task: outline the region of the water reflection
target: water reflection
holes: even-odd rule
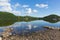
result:
[[[13,25],[14,24],[15,25],[17,21],[9,21],[7,20],[7,21],[0,21],[0,26],[9,26],[9,25]],[[45,21],[50,23],[57,23],[57,22],[60,22],[57,20],[56,22],[55,20],[45,20],[43,19]],[[36,21],[36,20],[30,20],[30,21],[29,20],[26,21],[26,20],[25,21],[18,21],[18,22],[27,22],[28,23],[28,22]],[[17,23],[16,27],[18,25],[21,25],[19,23]],[[41,21],[41,20],[40,21]],[[14,23],[15,23],[15,24]]]
[[[60,22],[55,20],[55,19],[53,20],[43,20],[50,23],[55,23]]]
[[[0,27],[0,32],[1,32],[6,28],[11,27],[15,29],[13,30],[17,33],[15,34],[23,34],[24,32],[27,33],[35,32],[39,30],[43,30],[44,29],[43,26],[49,26],[56,27],[60,27],[60,22],[55,23],[51,23],[41,20],[35,20],[37,21],[25,22],[16,22],[11,25],[7,26],[4,26]]]
[[[27,25],[28,29],[37,28],[37,26],[33,26],[30,24]]]
[[[6,26],[11,25],[15,23],[15,21],[0,21],[0,26]]]

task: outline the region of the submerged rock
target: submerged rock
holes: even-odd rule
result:
[[[11,29],[9,27],[7,31],[7,28],[5,32],[2,33],[4,34],[2,38],[1,36],[1,40],[3,39],[4,40],[60,40],[60,31],[57,29],[50,30],[52,29],[48,30],[50,29],[46,30],[44,30],[40,31],[42,30],[35,32],[34,32],[26,36],[27,35],[22,35],[22,36],[17,34],[15,35],[9,34],[11,33]],[[7,37],[7,35],[8,35],[8,36]]]
[[[10,37],[8,36],[12,35],[13,28],[6,28],[4,32],[2,32],[2,36],[5,37]]]

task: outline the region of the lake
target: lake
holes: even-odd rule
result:
[[[4,25],[0,27],[0,32],[2,32],[5,28],[9,27],[13,27],[14,28],[14,32],[17,32],[19,34],[26,33],[35,32],[40,30],[44,30],[44,28],[42,27],[47,26],[56,27],[60,27],[60,21],[55,23],[51,23],[43,20],[34,20],[36,21],[24,22],[25,21],[21,22],[16,22],[11,25],[7,26],[4,26]]]

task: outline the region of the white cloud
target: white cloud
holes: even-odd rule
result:
[[[4,2],[0,2],[0,6],[10,6],[11,4],[7,2],[2,3]]]
[[[12,11],[13,14],[17,16],[20,16],[21,14],[21,12],[19,11],[13,10],[15,11]]]
[[[0,0],[0,2],[9,2],[11,0]]]
[[[24,8],[26,8],[30,6],[28,5],[22,5],[18,3],[17,3],[13,6],[15,7],[19,7],[17,6]]]
[[[26,13],[28,14],[37,13],[38,11],[36,9],[26,8]]]
[[[37,10],[30,8],[29,9],[29,5],[22,5],[18,3],[17,3],[14,5],[13,5],[9,2],[12,0],[0,0],[0,11],[9,12],[14,13],[12,14],[20,16],[21,14],[22,13],[18,10],[19,11],[15,10],[19,7],[17,6],[24,8],[22,7],[27,8],[23,10],[25,10],[27,11],[25,12],[29,14],[39,12]],[[12,8],[12,6],[13,6],[13,7]]]
[[[39,12],[37,10],[33,10],[34,13]]]
[[[23,8],[29,7],[29,5],[24,5],[21,7],[25,7]]]
[[[26,13],[31,14],[32,13],[32,9],[30,8],[26,8]]]
[[[1,7],[0,11],[5,11],[10,12],[12,10],[11,5],[9,2],[11,1],[9,0],[0,0],[0,7]]]
[[[6,12],[10,12],[14,14],[14,15],[18,15],[18,16],[22,13],[19,11],[17,11],[14,9],[18,7],[16,6],[21,6],[19,5],[21,4],[17,3],[13,6],[14,8],[13,10],[12,6],[10,2],[12,0],[0,0],[0,11]]]
[[[12,10],[10,7],[5,6],[1,8],[0,11],[4,11],[9,12]]]
[[[21,4],[17,3],[14,5],[12,5],[13,9],[15,10],[19,7],[21,7]]]
[[[19,3],[17,3],[16,2],[15,7],[21,6]]]
[[[48,8],[48,4],[37,4],[34,6],[41,8]]]

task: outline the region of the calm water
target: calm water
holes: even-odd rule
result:
[[[41,20],[35,20],[37,21],[25,22],[15,22],[14,24],[4,27],[6,26],[0,27],[0,32],[2,32],[5,28],[9,27],[13,27],[15,32],[19,33],[26,32],[34,32],[39,30],[43,30],[44,28],[42,27],[46,26],[59,27],[60,27],[60,22],[55,23],[51,23]]]

